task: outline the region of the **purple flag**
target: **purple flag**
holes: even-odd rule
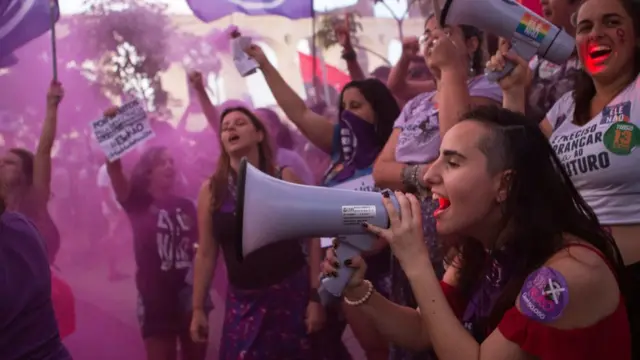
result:
[[[278,15],[293,19],[307,18],[312,17],[313,11],[313,0],[186,0],[192,10],[195,16],[205,22],[211,22],[236,12],[243,13],[249,15]]]
[[[10,55],[17,49],[38,37],[49,31],[51,27],[51,10],[53,9],[55,22],[59,19],[60,15],[57,1],[53,0],[53,8],[52,5],[52,0],[0,0],[0,59]]]

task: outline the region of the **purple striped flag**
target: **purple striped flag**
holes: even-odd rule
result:
[[[0,0],[0,59],[10,56],[15,50],[49,31],[51,27],[51,11],[54,11],[54,18],[56,22],[60,18],[59,8],[56,0]]]
[[[283,16],[291,19],[310,18],[313,14],[313,0],[186,0],[196,17],[205,22],[212,22],[233,13],[243,13],[249,15],[274,15]]]

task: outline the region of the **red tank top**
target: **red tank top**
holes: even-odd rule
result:
[[[621,294],[618,306],[615,311],[597,323],[585,328],[565,330],[550,327],[527,317],[514,307],[507,311],[499,324],[498,328],[504,337],[517,344],[526,352],[542,360],[598,360],[602,359],[631,360],[631,333],[624,299]],[[615,272],[604,255],[592,247],[584,244],[573,244],[569,246],[580,246],[591,250],[600,256],[615,274]]]

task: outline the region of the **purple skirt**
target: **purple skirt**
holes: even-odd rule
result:
[[[306,267],[280,282],[265,289],[257,290],[250,290],[238,289],[229,284],[227,295],[225,316],[218,360],[303,360],[311,358],[311,343],[306,333],[305,318],[310,289],[308,269]]]

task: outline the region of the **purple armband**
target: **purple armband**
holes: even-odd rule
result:
[[[565,279],[561,273],[549,267],[542,267],[528,276],[522,288],[519,298],[520,311],[525,315],[531,319],[545,323],[551,322],[560,317],[568,304],[569,300],[568,286]]]

